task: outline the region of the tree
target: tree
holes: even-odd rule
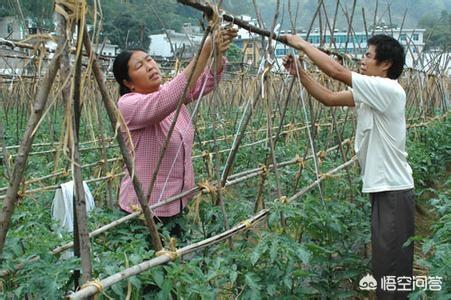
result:
[[[419,27],[426,29],[424,36],[426,45],[425,46],[426,49],[435,48],[440,48],[447,51],[451,45],[451,37],[450,39],[451,31],[451,15],[448,11],[444,10],[438,15],[430,14],[423,16],[419,22]]]
[[[106,23],[104,27],[104,31],[103,35],[109,39],[113,44],[117,44],[121,49],[130,48],[137,48],[148,49],[150,40],[149,39],[149,30],[144,23],[139,21],[131,15],[127,13],[122,13],[110,21]]]
[[[242,51],[239,47],[232,43],[229,48],[227,52],[226,51],[226,56],[229,62],[241,62],[242,60],[243,55]]]

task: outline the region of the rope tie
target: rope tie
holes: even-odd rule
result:
[[[283,196],[279,198],[279,202],[283,204],[287,204],[288,202],[288,197],[287,196]]]
[[[162,248],[164,249],[161,250],[156,252],[156,257],[165,255],[169,257],[171,261],[175,261],[180,255],[176,247],[176,239],[172,237],[171,237],[169,241],[169,249]]]
[[[294,136],[294,132],[293,131],[295,128],[295,124],[292,122],[291,121],[288,125],[286,134],[285,138],[286,142],[293,136]]]
[[[25,192],[23,191],[18,191],[17,193],[17,197],[20,199],[24,198],[25,196]]]
[[[319,158],[319,163],[322,163],[327,155],[327,152],[323,150],[321,151],[319,151],[318,155],[317,153],[318,160]]]
[[[318,123],[314,123],[314,127],[315,127],[318,134],[319,134],[321,129],[321,125]]]
[[[134,212],[138,212],[140,213],[138,217],[139,219],[144,221],[145,220],[144,216],[142,212],[142,209],[140,205],[132,204],[131,206],[130,204],[130,209]]]
[[[260,169],[262,173],[261,175],[263,176],[267,176],[268,172],[268,169],[266,165],[262,165],[261,164]]]
[[[102,292],[104,289],[103,285],[99,279],[95,279],[93,280],[88,282],[82,285],[80,288],[81,289],[88,288],[86,287],[92,286],[96,288],[96,292]]]
[[[212,154],[207,151],[202,151],[201,156],[201,157],[205,159],[206,158],[210,158]]]
[[[190,202],[192,203],[192,206],[189,207],[188,216],[188,218],[192,218],[194,222],[194,223],[199,224],[200,222],[200,213],[199,215],[201,200],[202,202],[202,192],[201,192],[194,196]]]
[[[247,229],[251,227],[252,227],[252,222],[248,219],[241,222],[242,225],[245,225],[246,230]]]
[[[296,154],[295,158],[295,162],[299,165],[299,167],[305,168],[305,163],[304,159],[297,154]]]
[[[169,257],[171,261],[175,261],[179,255],[180,254],[176,251],[171,251],[163,248],[163,249],[155,253],[157,257],[165,255]]]
[[[208,193],[213,194],[217,192],[217,190],[215,186],[211,184],[210,184],[208,180],[207,180],[203,182],[200,182],[197,184],[199,188],[202,192],[203,193]]]
[[[333,174],[326,172],[328,173],[324,173],[320,174],[320,179],[325,179],[323,180],[330,179],[337,177],[338,176]]]
[[[107,172],[106,175],[108,181],[112,181],[114,178],[114,174],[111,172]]]

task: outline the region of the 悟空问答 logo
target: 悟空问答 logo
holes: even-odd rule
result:
[[[372,275],[368,274],[362,278],[359,283],[359,288],[362,290],[376,290],[377,286],[377,282],[375,278]]]

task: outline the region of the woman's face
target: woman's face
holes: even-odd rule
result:
[[[161,78],[160,71],[156,62],[146,53],[142,51],[137,51],[132,54],[128,63],[128,73],[130,81],[125,80],[124,83],[132,92],[142,93],[145,94],[154,92],[159,90],[161,82]]]

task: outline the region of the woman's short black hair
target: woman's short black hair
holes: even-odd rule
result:
[[[131,57],[134,52],[140,51],[147,52],[142,49],[136,48],[131,49],[127,49],[118,54],[115,59],[113,63],[113,73],[116,80],[119,84],[119,92],[121,96],[132,91],[124,84],[124,80],[130,81],[130,78],[128,72],[128,63]]]
[[[391,62],[391,66],[388,70],[387,75],[390,79],[397,79],[402,73],[405,62],[405,55],[403,46],[394,38],[386,35],[381,34],[379,35],[375,35],[370,38],[367,43],[368,46],[372,45],[375,46],[376,57],[375,58],[378,64],[386,61]]]

